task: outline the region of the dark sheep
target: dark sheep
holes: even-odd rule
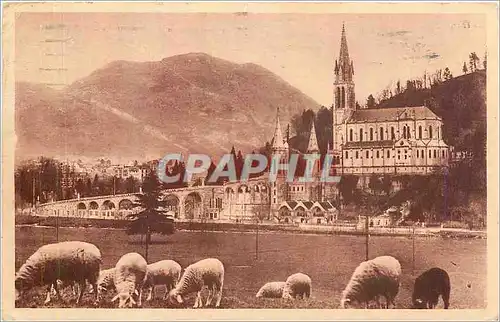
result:
[[[446,271],[440,268],[434,267],[421,274],[415,281],[412,298],[413,308],[422,309],[426,308],[433,309],[438,303],[440,295],[444,303],[444,309],[448,309],[449,305],[450,293],[451,288],[449,275]]]

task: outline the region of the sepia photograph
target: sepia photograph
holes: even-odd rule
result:
[[[3,3],[2,188],[2,310],[4,319],[65,319],[70,316],[88,319],[212,319],[223,316],[238,319],[381,319],[408,317],[419,318],[498,320],[498,4],[493,2],[463,3],[240,3],[56,3]]]

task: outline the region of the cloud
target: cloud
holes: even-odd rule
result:
[[[379,36],[388,37],[397,37],[406,36],[409,34],[411,34],[411,31],[407,30],[398,30],[400,31],[396,31],[384,33],[378,33]]]
[[[429,53],[423,56],[424,58],[429,59],[435,59],[440,57],[440,55],[435,52],[430,52],[432,53]]]

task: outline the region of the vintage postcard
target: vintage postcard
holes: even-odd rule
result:
[[[2,154],[2,318],[6,320],[223,320],[498,320],[498,4],[494,2],[459,3],[227,2],[89,3],[77,2],[3,3]]]

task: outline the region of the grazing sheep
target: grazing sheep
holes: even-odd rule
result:
[[[111,291],[116,289],[114,280],[115,274],[115,267],[103,270],[100,271],[99,276],[97,282],[97,296],[98,302],[101,302],[104,293]]]
[[[80,303],[86,288],[86,280],[94,287],[98,277],[100,266],[102,262],[100,250],[94,245],[89,243],[78,241],[68,241],[57,243],[44,245],[28,258],[16,274],[15,278],[16,300],[20,299],[23,292],[30,289],[35,286],[48,286],[45,304],[51,301],[50,293],[53,287],[59,299],[61,299],[57,283],[58,279],[67,284],[77,282],[80,286],[79,295],[75,303]]]
[[[181,274],[182,267],[176,262],[172,260],[163,260],[155,263],[149,264],[147,268],[147,278],[144,287],[148,289],[148,295],[146,300],[149,301],[152,299],[153,290],[156,285],[166,285],[166,293],[163,295],[165,300],[168,292],[176,286],[179,281]]]
[[[64,282],[59,279],[56,280],[58,281],[56,281],[58,289],[61,290],[68,287],[71,287],[72,292],[75,297],[78,296],[79,292],[79,284],[75,282],[71,283]],[[57,295],[56,290],[53,283],[53,285],[51,285],[51,294],[52,296],[56,296]]]
[[[419,309],[426,308],[433,309],[438,303],[440,295],[444,303],[444,309],[448,309],[449,305],[450,292],[451,288],[449,275],[446,271],[440,268],[434,267],[421,274],[415,281],[412,299],[413,308],[417,308]]]
[[[283,294],[283,292],[286,282],[280,281],[276,281],[274,282],[269,282],[263,285],[259,290],[256,295],[257,298],[282,298]]]
[[[147,271],[147,262],[140,254],[133,252],[135,253],[128,253],[122,256],[118,261],[115,267],[114,282],[118,294],[111,300],[113,302],[119,299],[119,308],[132,307],[137,304],[138,307],[142,306],[141,298],[143,285],[146,279]],[[134,295],[138,296],[137,302],[133,299]]]
[[[224,279],[224,266],[218,259],[212,258],[207,258],[190,265],[186,268],[179,282],[175,288],[170,291],[167,297],[167,302],[172,305],[177,306],[183,303],[183,296],[195,292],[197,292],[194,308],[202,307],[201,291],[204,286],[207,286],[209,290],[209,294],[205,306],[211,305],[214,295],[216,299],[215,307],[219,307],[222,296],[223,283]]]
[[[312,290],[311,281],[310,277],[302,273],[297,273],[289,276],[286,281],[282,297],[288,299],[300,297],[304,300],[304,296],[309,298]]]
[[[398,260],[390,256],[381,256],[361,263],[355,270],[348,284],[342,293],[341,300],[341,307],[345,308],[357,303],[367,308],[370,300],[376,300],[379,308],[382,308],[379,297],[383,296],[387,299],[385,307],[388,308],[391,303],[395,308],[394,300],[399,291],[401,270],[401,266]]]
[[[58,279],[56,283],[59,290],[61,290],[68,287],[71,287],[72,292],[75,297],[78,296],[79,292],[79,284],[76,282],[70,283],[64,282]],[[57,295],[54,285],[52,285],[51,288],[51,295],[53,296]],[[88,285],[89,290],[89,294],[91,294],[94,292],[93,288],[91,284]]]

